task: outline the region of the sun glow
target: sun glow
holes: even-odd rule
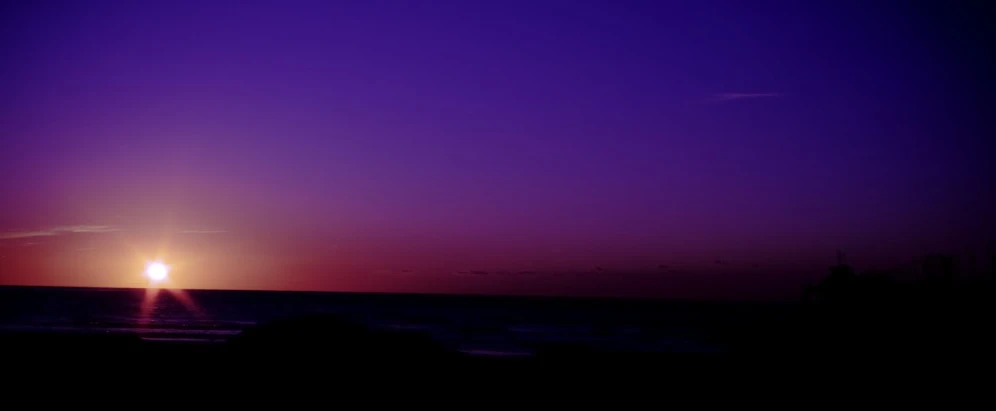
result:
[[[168,248],[170,239],[168,235],[163,237],[162,242],[154,254],[147,254],[134,245],[129,244],[134,252],[137,262],[144,261],[145,265],[142,274],[149,281],[145,288],[145,295],[139,308],[137,328],[143,328],[155,322],[159,314],[163,297],[179,303],[194,316],[200,317],[203,313],[190,294],[179,288],[180,284],[170,277],[171,271],[175,268],[181,271],[189,271],[189,266],[185,266],[185,262],[173,255],[171,266],[165,263],[165,256],[169,255]],[[164,232],[176,231],[168,228]]]
[[[159,261],[154,261],[147,264],[145,271],[146,277],[153,283],[159,283],[164,281],[168,278],[169,272],[169,268],[170,267]]]

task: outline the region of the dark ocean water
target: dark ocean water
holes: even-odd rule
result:
[[[0,331],[20,331],[74,333],[133,333],[150,340],[221,342],[251,326],[274,320],[316,313],[337,315],[375,328],[427,333],[451,349],[482,355],[528,355],[545,343],[572,343],[613,350],[656,352],[660,351],[679,352],[721,351],[727,348],[721,336],[729,330],[784,313],[788,307],[775,305],[604,299],[574,299],[471,296],[188,290],[181,299],[165,290],[150,298],[146,290],[24,287],[0,287]]]

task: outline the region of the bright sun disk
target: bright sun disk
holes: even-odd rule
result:
[[[151,281],[155,282],[159,282],[163,281],[168,277],[169,271],[169,267],[158,261],[149,263],[146,267],[145,274]]]

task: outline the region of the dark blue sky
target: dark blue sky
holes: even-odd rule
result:
[[[575,286],[570,280],[472,278],[453,273],[473,270],[554,272],[604,266],[634,272],[666,264],[703,271],[698,280],[723,282],[715,261],[823,268],[840,246],[867,264],[891,264],[928,251],[987,245],[994,230],[992,32],[983,25],[981,9],[846,1],[556,2],[234,1],[39,1],[3,5],[0,123],[2,283],[124,284],[128,264],[113,264],[124,243],[140,248],[169,226],[176,258],[192,261],[187,286],[438,291],[561,292]],[[689,279],[645,277],[667,294]],[[627,281],[616,277],[590,280],[590,288]],[[250,281],[211,271],[256,272]],[[408,271],[422,273],[399,280],[390,275]],[[100,257],[76,258],[80,248]]]

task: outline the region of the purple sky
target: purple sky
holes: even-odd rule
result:
[[[977,11],[853,1],[692,2],[464,1],[199,1],[34,1],[3,5],[0,51],[0,284],[131,285],[125,245],[148,255],[168,231],[174,259],[187,261],[186,287],[472,292],[630,294],[651,285],[657,296],[736,296],[743,283],[795,289],[803,279],[771,272],[826,268],[838,247],[867,265],[900,263],[922,252],[992,246],[994,225],[992,33]],[[596,265],[608,272],[589,277],[555,277],[555,271],[591,271]],[[652,271],[664,263],[683,275]]]

